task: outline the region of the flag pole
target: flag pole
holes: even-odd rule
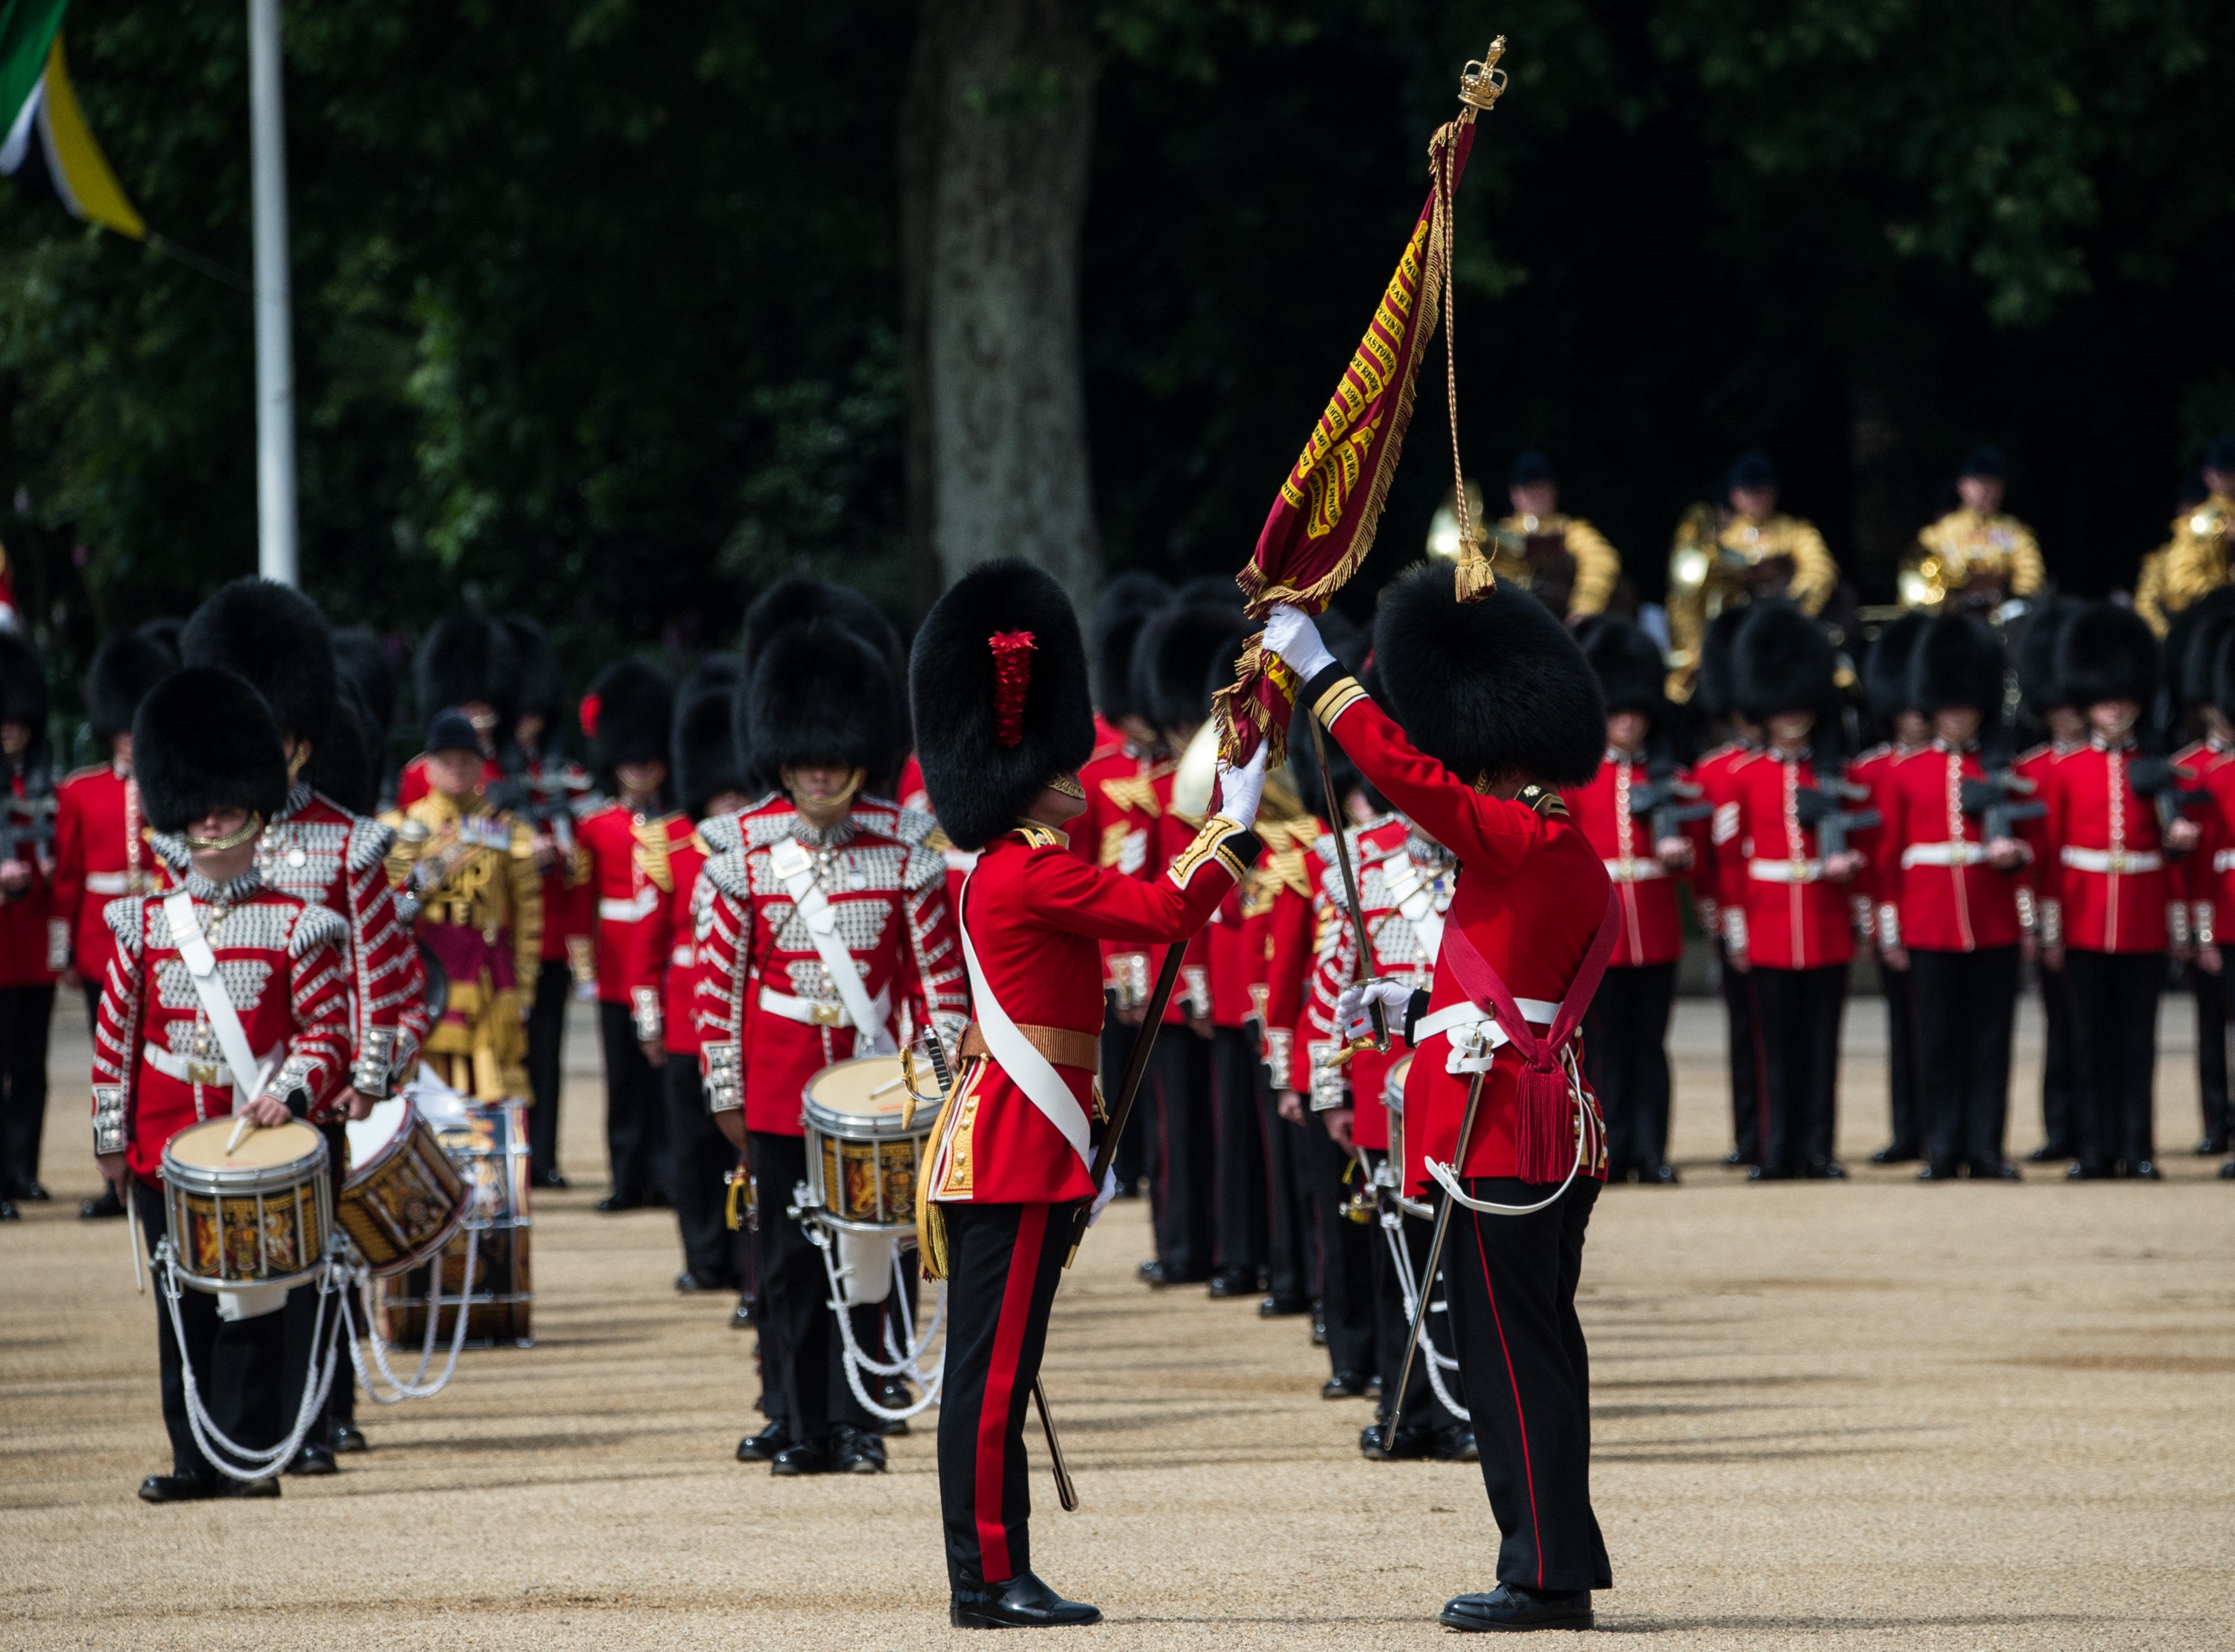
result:
[[[291,586],[298,584],[297,500],[283,88],[279,0],[247,0],[250,42],[259,571],[265,578]]]

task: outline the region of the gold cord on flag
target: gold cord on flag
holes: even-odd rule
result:
[[[1442,266],[1443,330],[1446,345],[1446,402],[1454,478],[1454,508],[1458,531],[1459,554],[1454,570],[1454,593],[1460,603],[1472,603],[1496,590],[1494,571],[1471,524],[1458,432],[1455,355],[1456,294],[1453,264],[1456,219],[1450,147],[1440,131],[1432,147],[1436,173],[1437,235]],[[1506,47],[1504,36],[1495,37],[1483,60],[1470,62],[1463,73],[1459,98],[1466,106],[1454,124],[1471,124],[1479,110],[1491,109],[1506,85],[1506,75],[1496,67]]]

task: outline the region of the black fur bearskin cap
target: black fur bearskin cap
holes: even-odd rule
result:
[[[769,639],[754,658],[738,715],[745,752],[755,776],[767,786],[778,786],[783,767],[809,763],[834,764],[865,771],[874,789],[882,789],[907,753],[908,734],[899,691],[881,654],[869,641],[835,619],[822,619],[783,631]]]
[[[282,733],[316,746],[324,737],[336,699],[338,676],[329,625],[315,604],[293,588],[259,578],[244,578],[223,586],[196,610],[180,636],[180,653],[184,666],[225,669],[245,679],[264,699]]]
[[[1883,628],[1863,663],[1863,681],[1865,702],[1873,717],[1890,728],[1897,716],[1904,710],[1920,709],[1911,697],[1911,660],[1923,634],[1933,617],[1914,611],[1902,615]]]
[[[1217,661],[1233,659],[1236,643],[1256,629],[1242,618],[1239,605],[1176,602],[1151,616],[1142,626],[1133,654],[1131,690],[1137,709],[1166,738],[1177,743],[1210,717],[1209,677]]]
[[[301,770],[300,780],[355,816],[370,816],[377,812],[386,761],[383,735],[377,733],[375,717],[352,681],[344,676],[325,737],[315,745],[309,761]]]
[[[365,730],[383,742],[395,718],[398,684],[397,672],[378,637],[369,627],[355,626],[334,632],[333,645],[339,677],[346,689],[354,691],[358,700],[354,709],[364,715]]]
[[[694,822],[705,817],[711,799],[724,792],[752,793],[737,724],[737,691],[743,672],[736,656],[725,654],[707,656],[685,679],[678,691],[671,762],[679,807]]]
[[[2235,625],[2230,625],[2222,630],[2214,658],[2212,704],[2225,715],[2235,719]]]
[[[1907,702],[1928,716],[1941,710],[1965,707],[1976,708],[1989,723],[1998,719],[2004,697],[2006,653],[2001,640],[1989,624],[1975,616],[1950,613],[1931,618],[1917,635],[1911,653]]]
[[[497,621],[510,643],[517,669],[517,706],[519,715],[540,715],[547,720],[547,740],[564,720],[566,696],[563,670],[556,651],[541,624],[525,616],[511,615]]]
[[[270,820],[286,803],[291,784],[279,725],[269,706],[246,680],[223,669],[188,664],[164,678],[141,700],[134,722],[134,771],[146,817],[155,830],[174,834],[214,809],[242,806]]]
[[[1588,784],[1599,767],[1605,742],[1604,712],[1597,682],[1573,637],[1558,617],[1528,591],[1506,584],[1471,604],[1458,601],[1448,565],[1421,565],[1401,576],[1384,594],[1374,629],[1373,654],[1392,707],[1414,745],[1468,781],[1514,771],[1555,787]]]
[[[1148,716],[1146,707],[1135,697],[1132,684],[1132,663],[1137,641],[1148,618],[1173,602],[1172,588],[1161,578],[1144,571],[1130,571],[1115,576],[1100,592],[1092,620],[1094,683],[1098,710],[1111,721],[1129,715]]]
[[[87,718],[95,741],[104,746],[115,736],[130,732],[139,703],[157,682],[178,667],[176,655],[160,640],[138,632],[113,635],[98,647],[91,662],[84,685]]]
[[[2215,669],[2219,640],[2232,617],[2235,617],[2235,587],[2223,586],[2207,593],[2171,616],[2163,649],[2167,685],[2174,699],[2168,709],[2176,719],[2192,708],[2212,703],[2216,689]]]
[[[623,764],[668,761],[675,694],[673,682],[666,673],[646,661],[625,656],[610,663],[593,681],[581,704],[581,722],[591,743],[592,766],[606,782],[617,786],[613,772]]]
[[[1832,643],[1823,630],[1787,600],[1766,599],[1750,604],[1733,643],[1733,661],[1736,706],[1742,715],[1759,723],[1779,713],[1806,711],[1817,713],[1820,721],[1836,709],[1835,660]]]
[[[1740,713],[1735,696],[1734,641],[1747,613],[1743,606],[1724,610],[1707,626],[1700,643],[1694,701],[1703,714],[1710,719],[1725,719]]]
[[[1053,577],[1022,560],[1005,559],[983,565],[965,576],[934,604],[917,634],[909,683],[918,755],[933,809],[950,840],[965,850],[978,850],[1012,828],[1051,778],[1074,774],[1093,754],[1096,735],[1084,643],[1069,598]],[[1028,650],[1012,641],[1021,632],[1032,637]]]
[[[2057,640],[2055,673],[2070,705],[2083,711],[2093,704],[2130,699],[2147,708],[2156,691],[2160,676],[2159,645],[2146,622],[2131,610],[2101,601],[2084,606],[2061,630]]]
[[[16,630],[0,630],[0,719],[25,725],[31,737],[19,764],[26,774],[43,768],[47,755],[49,695],[42,664],[29,642]],[[0,760],[0,776],[7,772],[4,760]]]
[[[509,735],[520,707],[520,665],[511,633],[497,620],[476,615],[454,613],[436,622],[423,639],[414,660],[414,678],[421,715],[429,717],[437,709],[480,702],[495,710],[499,736]]]
[[[1577,641],[1599,683],[1606,713],[1635,712],[1646,715],[1656,727],[1665,722],[1669,708],[1665,695],[1667,666],[1662,650],[1654,638],[1631,622],[1616,616],[1598,616],[1576,629]]]
[[[869,597],[853,587],[804,577],[783,578],[764,591],[747,609],[744,621],[739,654],[745,676],[751,677],[760,652],[778,636],[818,619],[834,623],[865,640],[880,654],[895,683],[904,679],[907,654],[897,630]]]
[[[2059,678],[2056,656],[2062,632],[2084,605],[2068,597],[2055,597],[2035,608],[2017,650],[2017,667],[2022,699],[2035,715],[2074,704]]]

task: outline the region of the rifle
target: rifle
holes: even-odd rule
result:
[[[1815,787],[1799,788],[1796,802],[1798,816],[1802,824],[1813,826],[1817,830],[1819,858],[1827,859],[1847,852],[1849,832],[1871,829],[1882,824],[1882,815],[1875,808],[1851,812],[1843,806],[1845,803],[1865,801],[1871,796],[1869,788],[1818,768]]]
[[[2201,790],[2187,789],[2183,784],[2196,779],[2194,771],[2158,756],[2135,756],[2127,766],[2127,778],[2137,795],[2154,800],[2161,833],[2182,819],[2188,806],[2209,802],[2211,794]]]
[[[1664,759],[1648,764],[1648,784],[1642,787],[1632,786],[1629,802],[1633,815],[1642,813],[1648,817],[1649,833],[1655,849],[1662,841],[1678,835],[1681,825],[1713,815],[1714,805],[1700,800],[1705,793],[1700,786],[1675,779],[1674,765]]]
[[[52,787],[43,772],[35,772],[26,778],[26,788],[23,795],[8,794],[0,813],[0,860],[29,861],[43,871],[52,867],[57,803]]]
[[[489,800],[495,807],[530,822],[536,833],[550,835],[562,858],[571,854],[574,845],[573,825],[578,815],[594,798],[594,784],[588,774],[575,764],[550,765],[538,774],[511,767],[489,792]]]
[[[2009,767],[2004,767],[1989,770],[1983,779],[1966,779],[1961,782],[1960,806],[1963,813],[1981,819],[1983,838],[1988,842],[2015,838],[2015,822],[2046,816],[2046,804],[2031,800],[2037,788],[2033,780],[2016,775]]]

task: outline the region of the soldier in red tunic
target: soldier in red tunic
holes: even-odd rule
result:
[[[1891,968],[1913,971],[1924,1089],[1922,1181],[1949,1181],[1964,1168],[1975,1179],[2017,1179],[2003,1150],[2021,931],[2017,894],[2032,857],[2002,811],[2017,800],[1991,780],[1980,736],[2000,716],[2005,653],[1996,633],[1979,617],[1951,612],[1928,620],[1912,645],[1906,701],[1930,721],[1931,743],[1886,767],[1873,791],[1884,823],[1874,841],[1878,944]]]
[[[2169,695],[2176,728],[2192,721],[2197,736],[2174,753],[2173,763],[2192,777],[2185,785],[2205,785],[2218,770],[2235,759],[2235,728],[2216,705],[2214,673],[2222,643],[2235,627],[2235,587],[2220,587],[2173,615],[2166,641]],[[2195,853],[2182,857],[2173,867],[2177,892],[2189,911],[2189,942],[2198,953],[2186,970],[2195,1005],[2197,1078],[2204,1133],[2193,1149],[2197,1156],[2214,1156],[2228,1147],[2228,1022],[2225,989],[2220,972],[2203,963],[2206,949],[2216,960],[2215,905],[2219,874],[2211,854]]]
[[[672,852],[690,839],[691,824],[672,808],[669,761],[674,689],[667,675],[641,660],[625,658],[608,666],[593,683],[580,713],[599,783],[612,787],[619,800],[582,819],[578,835],[595,898],[595,971],[606,1092],[606,1130],[612,1186],[595,1208],[608,1214],[668,1203],[663,1078],[665,1057],[664,1009],[658,986],[639,980],[632,961],[642,952],[641,930],[674,894]]]
[[[2070,599],[2052,599],[2038,607],[2018,648],[2017,673],[2024,707],[2047,731],[2049,738],[2018,754],[2013,773],[2033,785],[2035,800],[2045,800],[2050,772],[2086,741],[2085,722],[2056,676],[2056,646],[2063,627],[2082,607]],[[2043,1018],[2042,1084],[2041,1106],[2044,1141],[2027,1156],[2035,1163],[2069,1160],[2078,1156],[2069,989],[2061,962],[2053,963],[2043,949],[2037,963]],[[2045,819],[2029,820],[2022,830],[2034,856],[2032,879],[2018,890],[2021,930],[2039,945],[2041,901],[2055,894],[2061,872],[2046,854]]]
[[[0,630],[0,757],[5,757],[6,792],[0,800],[0,1220],[14,1216],[14,1201],[44,1202],[50,1197],[38,1176],[47,1097],[47,1055],[56,981],[66,963],[50,934],[54,798],[47,735],[49,692],[40,661],[18,632]]]
[[[2057,875],[2055,897],[2043,900],[2041,923],[2045,963],[2067,971],[2073,1021],[2079,1158],[2068,1174],[2078,1180],[2123,1174],[2154,1181],[2153,1097],[2157,1009],[2170,946],[2180,925],[2166,858],[2194,847],[2201,834],[2196,822],[2181,818],[2161,828],[2153,793],[2169,779],[2138,749],[2135,727],[2159,686],[2157,642],[2144,622],[2129,610],[2099,603],[2076,615],[2058,637],[2057,676],[2088,726],[2088,742],[2055,765],[2048,777],[2045,841]]]
[[[1153,883],[1090,865],[1069,851],[1064,828],[1084,811],[1078,772],[1096,746],[1084,650],[1067,595],[1045,572],[1006,560],[974,569],[935,604],[916,638],[910,689],[924,780],[945,831],[960,848],[980,851],[959,914],[976,1019],[960,1046],[964,1063],[934,1128],[918,1201],[926,1268],[949,1279],[948,1327],[938,1449],[954,1626],[972,1628],[1095,1623],[1097,1609],[1061,1599],[1031,1570],[1023,1420],[1045,1344],[1048,1315],[1079,1202],[1097,1197],[1089,1168],[1103,1100],[1095,1074],[1104,1007],[1098,941],[1184,944],[1242,877],[1258,846],[1249,832],[1264,774],[1262,761],[1222,781],[1219,807],[1186,851]]]
[[[257,871],[257,836],[288,797],[288,768],[274,718],[250,685],[226,672],[189,666],[157,684],[140,707],[133,734],[136,776],[150,823],[174,852],[185,897],[252,1051],[281,1055],[261,1087],[225,1064],[210,1015],[193,989],[163,895],[121,895],[104,912],[115,940],[95,1030],[92,1087],[95,1150],[103,1178],[120,1198],[134,1200],[150,1251],[167,1231],[160,1170],[170,1138],[197,1122],[244,1110],[263,1126],[303,1117],[319,1124],[345,1117],[351,1030],[340,955],[348,940],[345,922],[324,908],[272,887]],[[196,1384],[220,1431],[246,1448],[268,1449],[286,1437],[285,1317],[279,1308],[223,1320],[215,1295],[187,1290],[176,1307]],[[188,1419],[180,1348],[159,1296],[158,1329],[163,1415],[174,1447],[174,1472],[147,1477],[139,1495],[152,1503],[279,1495],[276,1479],[241,1481],[222,1473],[200,1452]]]
[[[1731,774],[1727,799],[1735,806],[1730,853],[1718,852],[1725,940],[1731,968],[1751,972],[1765,1060],[1766,1126],[1753,1179],[1845,1177],[1834,1155],[1840,1031],[1848,965],[1868,909],[1863,856],[1834,836],[1852,804],[1838,790],[1845,777],[1831,643],[1819,627],[1790,604],[1770,600],[1752,604],[1734,641],[1738,703],[1768,735],[1764,754]]]
[[[1709,624],[1702,643],[1694,702],[1710,724],[1727,726],[1730,738],[1701,754],[1692,773],[1709,808],[1707,846],[1692,882],[1698,914],[1716,950],[1718,990],[1726,1011],[1727,1063],[1731,1083],[1733,1148],[1724,1162],[1730,1166],[1758,1165],[1766,1116],[1766,1060],[1752,976],[1731,963],[1721,920],[1720,888],[1726,863],[1740,856],[1736,833],[1739,812],[1730,787],[1734,774],[1760,754],[1760,731],[1735,704],[1732,643],[1747,610],[1729,608]]]
[[[1591,1084],[1607,1113],[1610,1180],[1673,1186],[1679,1178],[1668,1159],[1671,1088],[1667,1040],[1682,935],[1676,887],[1702,858],[1708,832],[1692,798],[1705,795],[1674,758],[1671,709],[1663,694],[1667,669],[1659,644],[1637,628],[1617,617],[1592,621],[1580,639],[1600,685],[1606,714],[1606,748],[1596,778],[1563,794],[1576,826],[1591,842],[1614,883],[1622,914],[1620,937],[1585,1028]]]
[[[108,748],[107,761],[74,772],[57,787],[52,912],[49,920],[54,950],[64,957],[86,999],[88,1025],[96,1011],[115,944],[102,915],[107,904],[120,895],[146,893],[165,885],[161,859],[152,849],[132,770],[132,721],[147,691],[179,663],[174,643],[157,634],[143,631],[111,637],[96,650],[85,682],[88,720],[96,743]],[[123,1207],[112,1191],[82,1203],[81,1216],[89,1218],[124,1216]]]
[[[1865,806],[1887,813],[1883,794],[1895,764],[1928,747],[1932,737],[1928,717],[1912,701],[1910,665],[1919,637],[1931,616],[1913,611],[1888,624],[1873,644],[1862,669],[1865,699],[1873,717],[1892,737],[1863,752],[1850,767],[1850,779],[1871,793]],[[1918,1008],[1912,979],[1904,949],[1878,948],[1880,981],[1887,1019],[1887,1052],[1891,1139],[1871,1155],[1872,1164],[1914,1163],[1920,1156],[1926,1127]],[[1853,846],[1897,883],[1899,869],[1881,856],[1877,827],[1855,833]],[[1895,893],[1881,882],[1880,897],[1891,902]]]
[[[967,1022],[964,971],[947,900],[945,861],[926,844],[929,825],[861,790],[869,774],[895,773],[906,747],[904,708],[879,650],[827,617],[769,637],[757,650],[743,701],[748,760],[784,787],[737,816],[737,845],[709,859],[701,876],[709,891],[700,911],[698,1013],[707,1107],[729,1139],[748,1156],[755,1186],[757,1308],[770,1425],[738,1451],[780,1476],[882,1472],[887,1463],[876,1422],[852,1394],[823,1256],[803,1224],[784,1214],[807,1171],[802,1099],[814,1075],[834,1062],[896,1051],[918,1028],[933,1028],[953,1049]]]
[[[1598,768],[1605,739],[1604,715],[1589,666],[1559,619],[1527,592],[1503,584],[1471,604],[1458,602],[1450,570],[1429,565],[1385,591],[1376,625],[1375,652],[1402,729],[1322,647],[1310,622],[1293,608],[1275,609],[1264,643],[1299,680],[1298,711],[1321,719],[1374,787],[1458,858],[1458,878],[1429,993],[1384,980],[1351,989],[1341,1005],[1346,1031],[1365,1024],[1365,1003],[1379,1002],[1418,1050],[1406,1082],[1406,1186],[1432,1197],[1432,1159],[1461,1194],[1442,1263],[1466,1400],[1501,1539],[1497,1590],[1452,1599],[1440,1621],[1468,1630],[1591,1627],[1590,1590],[1611,1587],[1610,1566],[1589,1499],[1588,1355],[1574,1306],[1586,1228],[1606,1170],[1602,1128],[1570,1042],[1614,944],[1620,916],[1602,859],[1570,818],[1557,787],[1588,784]]]
[[[2196,904],[2198,917],[2198,965],[2216,981],[2224,980],[2225,970],[2225,950],[2218,939],[2218,913],[2235,911],[2235,761],[2222,761],[2207,766],[2201,784],[2211,803],[2204,813],[2204,839],[2191,858],[2211,870],[2194,885],[2207,892]],[[2213,652],[2212,701],[2219,722],[2235,726],[2235,624],[2225,628]],[[2220,1178],[2235,1180],[2235,1160],[2220,1166]]]

